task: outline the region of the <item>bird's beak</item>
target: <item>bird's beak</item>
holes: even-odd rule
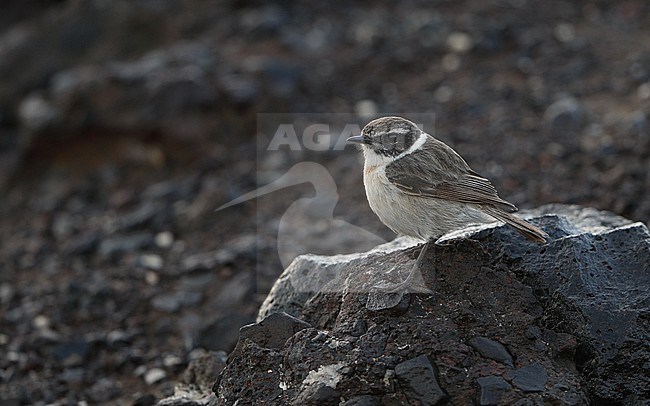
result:
[[[347,142],[364,144],[368,143],[366,141],[366,140],[363,135],[356,135],[358,136],[354,136],[347,138]]]

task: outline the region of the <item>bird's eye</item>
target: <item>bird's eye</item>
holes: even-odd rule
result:
[[[404,137],[399,135],[400,134],[392,133],[387,133],[382,136],[382,144],[383,144],[387,146],[392,146],[396,148],[404,147],[403,146]]]

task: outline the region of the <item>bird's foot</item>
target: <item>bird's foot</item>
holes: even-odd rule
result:
[[[383,293],[416,293],[431,294],[434,292],[427,287],[417,267],[414,267],[404,281],[394,284],[383,282],[379,284],[375,285],[376,290]]]

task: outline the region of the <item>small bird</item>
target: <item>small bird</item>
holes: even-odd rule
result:
[[[479,224],[497,220],[504,222],[529,239],[537,243],[545,243],[548,236],[544,231],[513,215],[517,208],[512,204],[500,198],[490,181],[473,171],[461,156],[450,147],[422,130],[409,120],[399,117],[382,117],[372,121],[363,128],[361,135],[349,137],[346,141],[361,144],[364,157],[364,185],[370,207],[383,223],[398,234],[418,238],[426,242],[406,280],[388,291],[395,292],[409,288],[419,291],[426,291],[413,285],[413,278],[420,266],[430,242],[449,232],[460,229],[471,224]]]

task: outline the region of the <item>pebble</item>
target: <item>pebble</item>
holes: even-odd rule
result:
[[[46,316],[42,315],[38,315],[33,319],[32,323],[34,327],[38,329],[42,329],[50,327],[51,323],[50,319]]]
[[[161,380],[165,379],[167,375],[165,371],[163,369],[159,368],[154,368],[147,370],[144,374],[144,380],[147,384],[151,385],[161,381]]]
[[[513,358],[505,347],[500,343],[485,337],[476,337],[469,340],[469,344],[483,356],[483,357],[495,360],[512,368],[513,366]]]
[[[455,72],[460,68],[461,64],[461,59],[457,54],[453,53],[449,53],[444,55],[442,59],[442,66],[445,71],[450,72]]]
[[[144,254],[139,256],[138,261],[138,265],[142,266],[151,270],[159,270],[163,268],[164,262],[163,258],[159,255],[155,254]]]
[[[637,89],[637,97],[641,100],[646,100],[650,99],[650,82],[648,82],[641,84]]]
[[[534,363],[516,370],[512,374],[512,379],[511,381],[514,386],[525,392],[542,392],[548,380],[548,376],[544,367],[538,363]]]
[[[10,283],[6,282],[2,282],[4,283],[0,283],[0,304],[8,304],[13,298],[15,294],[15,290]]]
[[[169,248],[173,245],[174,241],[174,236],[172,232],[168,231],[164,231],[157,233],[154,238],[154,241],[156,245],[160,248]]]
[[[473,42],[471,36],[466,33],[460,32],[451,32],[447,38],[446,43],[448,47],[452,52],[461,53],[465,53],[469,51],[473,46]]]
[[[99,245],[99,252],[102,256],[112,258],[131,252],[147,248],[151,245],[153,237],[148,233],[137,233],[139,234],[117,236],[108,238],[101,241]]]
[[[555,38],[559,41],[565,43],[573,41],[575,38],[575,30],[573,25],[565,23],[561,23],[555,26],[554,32]]]
[[[55,122],[59,117],[60,113],[55,107],[40,94],[32,94],[23,99],[18,108],[18,112],[22,125],[28,129],[34,131],[43,130]]]
[[[494,405],[500,404],[500,400],[505,391],[511,390],[513,387],[502,378],[497,376],[487,376],[476,379],[479,386],[479,404],[483,406]]]
[[[421,355],[417,357],[403,362],[395,366],[395,373],[397,378],[405,389],[405,393],[410,400],[418,402],[421,404],[434,405],[448,397],[437,381],[437,368],[431,359],[425,355]]]
[[[159,274],[153,271],[147,271],[145,274],[145,281],[148,285],[153,286],[155,286],[159,284],[160,278]]]

